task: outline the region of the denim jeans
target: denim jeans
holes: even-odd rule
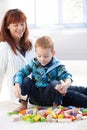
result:
[[[22,95],[26,95],[27,94],[29,98],[29,101],[33,104],[43,106],[52,106],[54,102],[56,105],[73,106],[79,107],[83,107],[87,108],[87,88],[83,86],[70,86],[68,89],[66,94],[64,95],[66,96],[62,96],[55,88],[56,85],[59,84],[59,81],[55,80],[55,81],[50,82],[48,86],[43,88],[42,87],[38,88],[37,88],[32,80],[28,77],[26,77],[23,81],[23,83],[21,87]]]
[[[23,81],[23,83],[21,87],[22,96],[23,95],[28,95],[30,103],[37,105],[46,106],[51,106],[55,103],[57,105],[62,105],[62,99],[63,101],[62,97],[63,98],[61,94],[55,89],[55,87],[59,82],[55,80],[55,81],[50,82],[48,86],[46,87],[41,87],[37,88],[32,80],[28,77],[26,77]]]
[[[79,107],[83,107],[87,108],[87,87],[81,86],[70,86],[68,89],[66,94],[63,98],[63,105],[66,106],[72,105],[73,106]]]

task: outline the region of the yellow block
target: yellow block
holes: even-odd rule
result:
[[[38,114],[33,118],[35,122],[40,121],[38,120],[42,117],[40,116],[42,115]]]

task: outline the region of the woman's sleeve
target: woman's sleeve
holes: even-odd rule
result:
[[[4,42],[0,42],[0,90],[3,82],[3,80],[6,70],[8,60],[8,56],[7,51],[8,53],[8,48],[6,46]]]

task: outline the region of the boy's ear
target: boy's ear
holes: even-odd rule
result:
[[[55,55],[55,51],[53,51],[53,57]]]

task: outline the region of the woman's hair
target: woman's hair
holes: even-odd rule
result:
[[[15,40],[10,33],[9,28],[8,30],[8,26],[12,23],[16,23],[25,22],[25,31],[22,38],[21,39],[19,45],[19,46],[25,53],[28,49],[31,50],[32,48],[32,44],[29,40],[28,38],[29,34],[27,23],[27,19],[25,15],[21,10],[17,9],[11,9],[7,11],[2,21],[0,39],[2,41],[7,41],[8,43],[11,47],[15,54],[16,54],[16,41]]]
[[[39,38],[38,38],[35,43],[35,51],[37,47],[40,47],[44,49],[49,48],[50,48],[53,53],[54,49],[54,44],[51,38],[52,37],[47,36],[43,36]]]
[[[1,41],[1,31],[0,33],[0,43]]]

